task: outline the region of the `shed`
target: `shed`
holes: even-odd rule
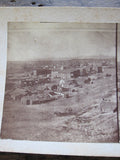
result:
[[[98,66],[98,73],[102,73],[103,72],[102,67],[101,65],[99,68]]]

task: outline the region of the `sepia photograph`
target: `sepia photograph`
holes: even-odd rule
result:
[[[119,125],[119,134],[120,132],[120,24],[118,24],[117,27],[117,56],[118,54],[117,59],[117,63],[118,61],[117,66],[117,74],[118,72],[117,77],[118,81],[117,79],[118,83],[118,110],[119,114],[118,112],[119,117],[118,115]],[[119,142],[120,140],[120,133],[119,135]]]
[[[118,122],[117,96],[116,79],[116,28],[115,24],[92,24],[70,23],[42,23],[36,22],[32,23],[26,22],[12,22],[8,24],[8,36],[7,59],[6,82],[5,89],[3,113],[1,133],[0,137],[3,139],[26,140],[37,141],[69,142],[116,143],[119,141],[118,135],[119,131]]]

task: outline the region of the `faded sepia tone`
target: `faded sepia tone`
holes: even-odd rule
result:
[[[96,24],[62,23],[9,23],[8,30],[8,54],[6,82],[3,119],[2,126],[1,138],[6,139],[28,140],[43,141],[76,142],[118,142],[117,118],[116,87],[115,38],[115,24]]]
[[[117,73],[118,83],[118,105],[119,117],[118,115],[119,121],[119,134],[120,132],[120,24],[118,24],[117,27],[117,56],[118,54],[117,59],[118,63],[117,64],[117,72],[118,74]],[[120,133],[119,135],[119,142],[120,140]]]

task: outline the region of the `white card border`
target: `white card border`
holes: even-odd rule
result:
[[[1,7],[0,10],[0,129],[1,127],[2,116],[3,110],[3,105],[5,85],[6,74],[7,52],[7,26],[8,22],[62,22],[67,22],[94,23],[120,23],[120,9],[118,8],[104,8],[70,7],[43,7],[39,8],[31,7]],[[47,154],[66,155],[70,155],[93,156],[100,156],[119,157],[120,155],[120,144],[118,143],[79,143],[57,142],[48,142],[34,141],[12,140],[0,140],[0,151],[9,152],[30,153]]]

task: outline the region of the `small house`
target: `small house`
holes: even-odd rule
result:
[[[102,67],[101,65],[99,68],[98,66],[98,73],[102,73],[103,72]]]
[[[86,69],[84,68],[83,67],[81,75],[84,76],[88,76],[88,73]]]
[[[80,75],[80,70],[76,70],[70,73],[71,74],[71,78],[78,78]]]

